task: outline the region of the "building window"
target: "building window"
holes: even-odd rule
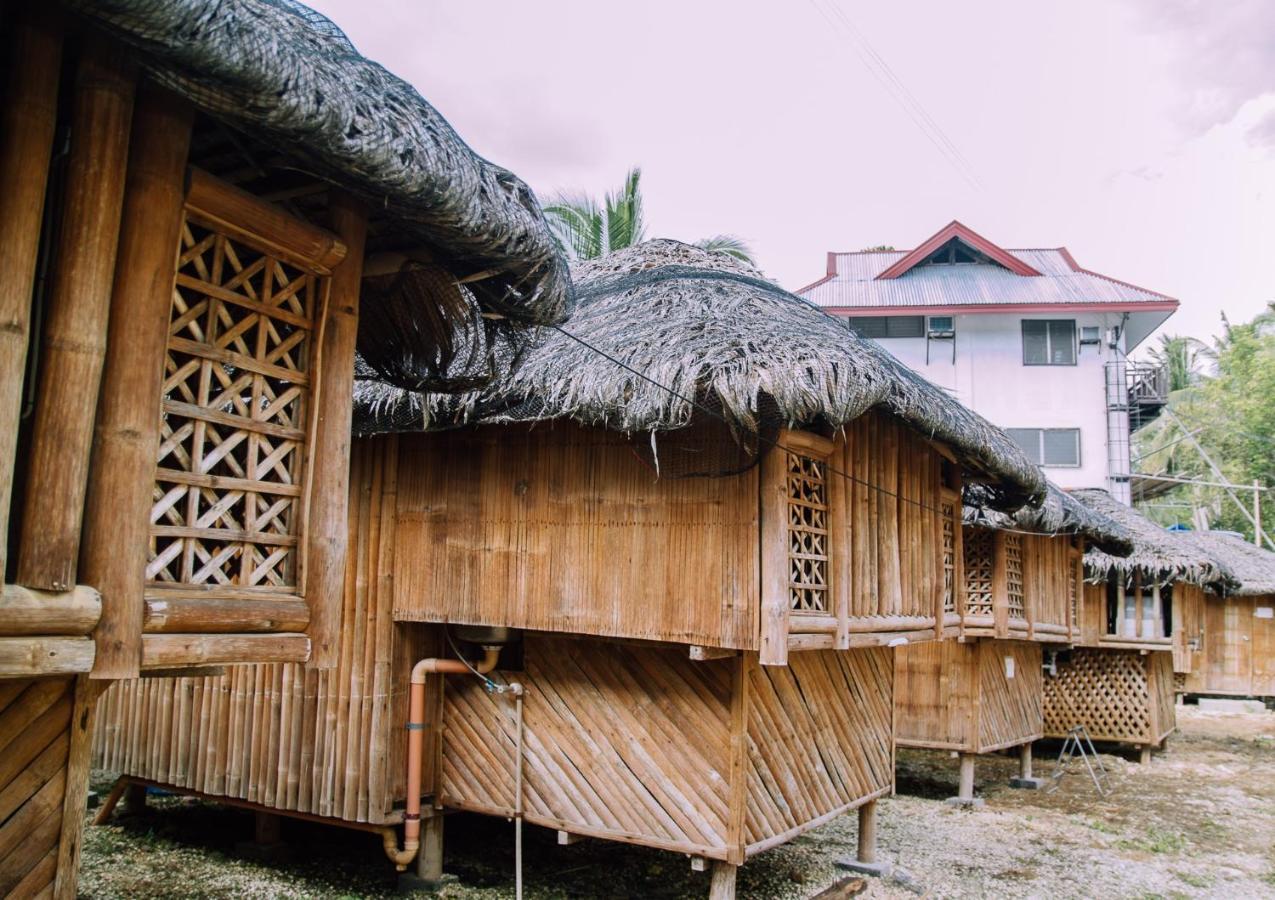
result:
[[[951,338],[955,337],[954,316],[929,316],[927,322],[927,336],[934,339],[940,339]]]
[[[925,316],[866,316],[849,318],[849,328],[862,336],[875,339],[888,338],[920,338],[925,336]]]
[[[1076,326],[1074,320],[1022,320],[1023,348],[1023,361],[1025,365],[1076,365]]]
[[[1080,456],[1079,429],[1010,428],[1006,432],[1020,446],[1031,461],[1039,465],[1076,467],[1080,465]]]

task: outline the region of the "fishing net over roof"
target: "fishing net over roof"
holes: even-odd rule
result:
[[[465,293],[482,311],[536,324],[560,321],[570,308],[571,286],[567,265],[555,246],[535,196],[520,179],[476,155],[437,111],[410,85],[360,54],[335,24],[302,4],[284,0],[71,0],[67,5],[130,46],[153,78],[218,120],[280,150],[316,176],[364,197],[376,216],[387,216],[409,238],[425,244],[443,267],[456,278],[482,275],[466,284]],[[422,290],[414,290],[407,297],[421,299]]]
[[[1238,535],[1215,531],[1175,532],[1176,537],[1206,552],[1229,571],[1237,585],[1227,593],[1238,596],[1275,595],[1275,553],[1250,543]]]
[[[1113,556],[1098,549],[1090,549],[1085,556],[1085,566],[1090,579],[1100,581],[1115,573],[1128,577],[1138,572],[1144,580],[1163,582],[1182,580],[1206,587],[1226,585],[1230,575],[1213,556],[1182,540],[1130,507],[1114,499],[1105,489],[1072,490],[1071,495],[1089,509],[1111,518],[1126,529],[1132,539],[1133,552],[1126,557]]]
[[[566,418],[623,432],[670,432],[689,427],[693,420],[721,416],[738,437],[763,433],[772,425],[837,429],[877,406],[897,416],[917,430],[949,445],[968,468],[989,478],[992,502],[1010,509],[1044,496],[1044,481],[1038,469],[1004,433],[895,360],[874,342],[858,337],[842,323],[762,277],[757,270],[730,257],[671,240],[653,240],[576,267],[577,307],[564,329],[543,329],[512,376],[493,389],[454,399],[430,395],[413,395],[364,380],[356,388],[356,427],[365,432],[433,428],[480,422],[523,422]]]
[[[1014,529],[1047,535],[1066,534],[1081,534],[1088,543],[1112,556],[1127,557],[1133,550],[1132,537],[1127,529],[1110,517],[1083,504],[1051,482],[1047,482],[1047,494],[1043,503],[1037,507],[1026,506],[1010,516],[989,507],[990,499],[984,486],[979,484],[967,484],[963,491],[963,524],[998,529]]]

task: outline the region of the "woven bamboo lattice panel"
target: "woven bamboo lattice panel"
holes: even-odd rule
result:
[[[967,596],[966,603],[966,614],[976,616],[993,616],[994,546],[994,535],[989,529],[972,528],[965,531],[963,538]]]
[[[684,648],[640,646],[530,634],[524,640],[524,672],[506,674],[525,685],[525,814],[528,822],[579,833],[722,857],[727,849],[730,787],[730,724],[732,659],[703,662],[690,661]],[[477,680],[456,678],[445,685],[441,797],[445,806],[509,816],[514,807],[515,706],[507,696],[491,696]]]
[[[56,873],[66,783],[74,684],[70,678],[45,679],[0,681],[0,897],[51,897]]]
[[[943,608],[944,613],[954,613],[958,610],[955,585],[956,561],[956,532],[960,525],[957,516],[957,503],[945,496],[940,503],[940,514],[942,533]]]
[[[816,651],[792,654],[787,667],[757,666],[750,671],[747,796],[745,840],[750,845],[778,836],[795,834],[814,821],[890,788],[893,782],[892,711],[893,658],[887,648],[865,648],[848,651]]]
[[[787,450],[788,555],[790,606],[795,612],[826,612],[828,608],[828,501],[825,477],[826,463],[822,460]]]
[[[1069,662],[1059,666],[1056,676],[1044,679],[1044,719],[1046,736],[1062,738],[1076,725],[1084,725],[1092,739],[1147,744],[1153,743],[1159,738],[1152,734],[1152,717],[1147,661],[1159,656],[1170,657],[1165,653],[1151,653],[1144,656],[1135,650],[1111,650],[1076,648]]]
[[[322,311],[326,280],[238,237],[227,236],[189,213],[182,229],[163,384],[163,422],[152,514],[151,545],[146,574],[149,583],[174,586],[255,588],[284,595],[297,595],[313,358],[312,333]]]
[[[1039,644],[1020,641],[997,641],[978,642],[979,715],[978,753],[1038,740],[1043,734],[1043,683],[1042,650]]]
[[[145,678],[117,682],[99,699],[94,737],[94,766],[206,794],[260,803],[270,807],[354,821],[389,821],[396,787],[402,780],[402,728],[406,718],[407,671],[415,659],[433,649],[407,646],[390,618],[397,484],[397,438],[357,441],[352,450],[350,484],[350,539],[337,668],[315,672],[295,663],[232,666],[221,676]],[[432,760],[427,759],[426,778],[431,778]]]
[[[1022,536],[1014,533],[1006,533],[1004,542],[1005,550],[1005,567],[1006,587],[1009,615],[1011,619],[1026,619],[1024,584],[1024,557]]]

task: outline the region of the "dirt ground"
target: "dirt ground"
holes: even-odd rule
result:
[[[1134,755],[1103,755],[1114,791],[1102,798],[1076,765],[1056,793],[1015,791],[1006,786],[1018,763],[1013,757],[980,758],[976,788],[987,804],[979,810],[954,810],[940,801],[955,792],[956,761],[940,753],[900,752],[897,795],[880,803],[881,854],[895,861],[905,874],[888,880],[868,879],[862,898],[954,897],[1144,898],[1215,897],[1275,897],[1275,714],[1207,714],[1194,707],[1179,707],[1179,731],[1148,768],[1136,764]],[[382,897],[395,895],[395,878],[373,835],[294,821],[283,825],[290,858],[268,864],[246,861],[235,847],[252,836],[251,815],[183,798],[151,798],[153,811],[86,831],[80,896],[89,898]],[[612,897],[705,898],[709,877],[673,854],[595,840],[558,848],[553,832],[529,827],[526,834],[526,897],[533,898]],[[812,898],[846,878],[834,861],[855,851],[856,819],[853,813],[749,862],[739,873],[740,898]],[[512,896],[513,825],[482,816],[449,816],[445,868],[452,878],[439,895],[464,900]],[[1039,746],[1037,774],[1047,774],[1053,765]]]

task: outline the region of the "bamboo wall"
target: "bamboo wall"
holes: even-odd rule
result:
[[[1198,592],[1198,631],[1191,629],[1190,619],[1186,624],[1188,637],[1200,636],[1200,649],[1190,655],[1183,689],[1188,693],[1262,697],[1275,695],[1275,620],[1268,611],[1275,609],[1275,596],[1220,598],[1210,593]]]
[[[141,678],[117,682],[100,700],[94,743],[95,763],[100,768],[215,796],[254,802],[282,809],[361,822],[386,823],[401,817],[392,808],[403,792],[403,724],[406,720],[407,673],[415,659],[440,649],[427,636],[396,627],[391,619],[397,478],[396,438],[358,442],[351,457],[350,547],[341,608],[338,667],[319,671],[294,663],[232,667],[215,676]]]
[[[527,634],[523,671],[500,674],[525,686],[524,798],[527,821],[547,827],[738,862],[891,788],[892,767],[889,651],[880,648],[794,654],[789,667],[761,667],[750,654],[711,661],[692,661],[682,648]],[[489,694],[473,679],[452,679],[445,688],[440,797],[442,805],[509,817],[515,804],[515,711],[509,697]]]
[[[1034,642],[985,639],[967,643],[946,642],[911,645],[895,650],[895,740],[899,746],[984,753],[1034,740],[1042,736],[1042,649]]]
[[[1125,649],[1075,648],[1068,662],[1060,662],[1056,675],[1044,680],[1044,719],[1046,737],[1062,738],[1076,725],[1084,725],[1092,739],[1124,742],[1146,746],[1157,744],[1175,729],[1176,721],[1171,653],[1163,651],[1144,652]]]
[[[1079,540],[1065,535],[1048,536],[997,530],[975,526],[963,528],[963,552],[964,590],[960,598],[961,632],[964,636],[1028,639],[1038,641],[1066,642],[1075,635],[1081,572]]]
[[[1143,618],[1140,613],[1136,618],[1138,632],[1137,636],[1109,633],[1107,613],[1108,607],[1108,584],[1085,582],[1080,611],[1080,632],[1078,644],[1088,647],[1101,647],[1158,650],[1172,649],[1181,624],[1177,616],[1179,592],[1190,592],[1191,586],[1179,581],[1172,584],[1171,589],[1163,599],[1166,614],[1173,623],[1174,637],[1143,633]],[[1141,610],[1141,603],[1151,603],[1151,589],[1143,589],[1136,580],[1129,585],[1127,592],[1128,602],[1137,610]]]
[[[944,574],[940,520],[941,456],[921,438],[884,415],[870,414],[852,424],[836,443],[810,436],[798,454],[773,449],[759,467],[721,478],[657,478],[626,436],[567,423],[543,424],[529,430],[495,427],[404,438],[400,473],[396,620],[449,621],[758,650],[763,621],[781,620],[796,649],[852,645],[854,634],[934,631],[943,606]],[[801,477],[784,462],[806,458],[807,472]],[[760,615],[768,599],[777,605],[775,617]],[[790,516],[799,510],[807,519],[798,530]],[[804,490],[811,496],[797,503],[793,490]],[[865,487],[867,481],[903,498]]]

